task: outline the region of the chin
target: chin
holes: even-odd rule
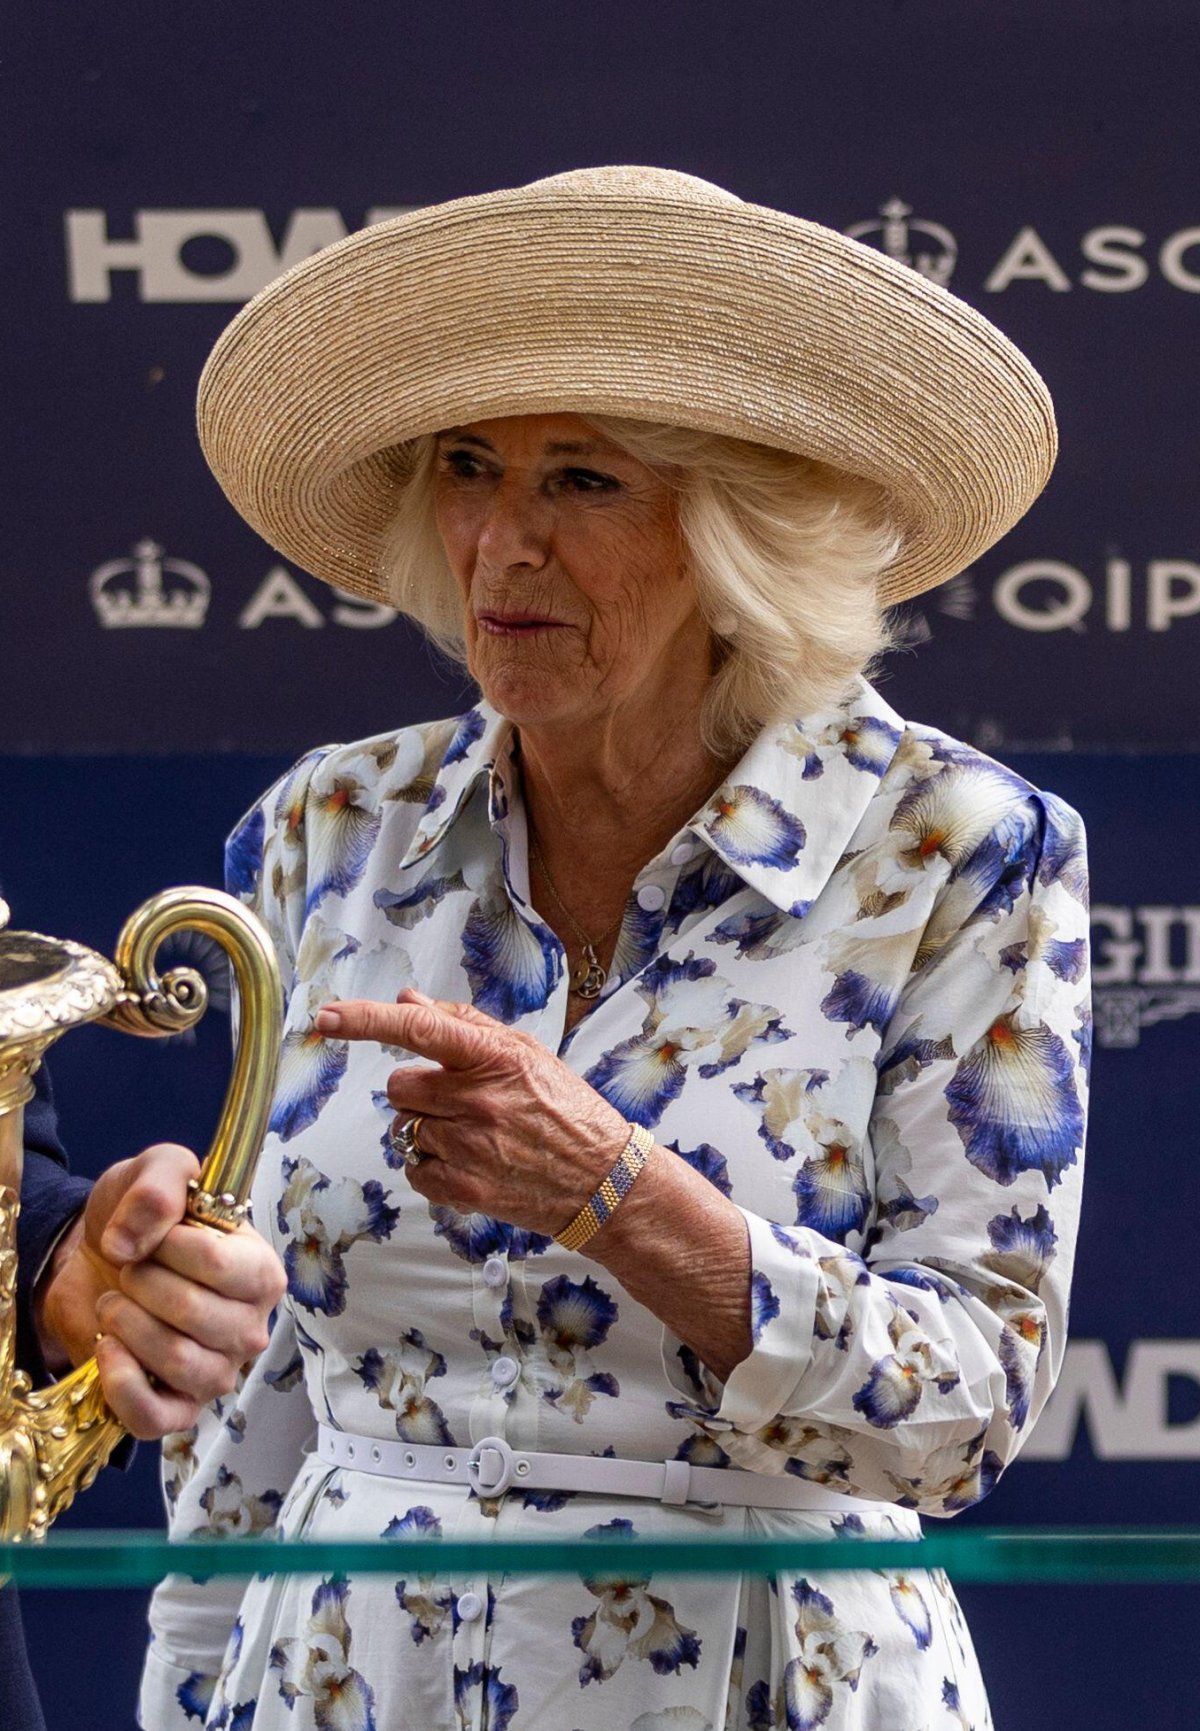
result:
[[[553,665],[553,657],[488,653],[488,645],[481,655],[478,650],[470,658],[469,670],[490,705],[516,724],[530,726],[564,721],[583,714],[586,698],[578,668],[568,669]]]
[[[507,670],[503,672],[489,671],[474,674],[488,704],[515,724],[523,726],[551,725],[582,718],[584,707],[581,703],[578,689],[572,690],[560,681],[532,671]]]

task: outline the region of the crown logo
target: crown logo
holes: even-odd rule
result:
[[[198,628],[204,624],[211,593],[210,581],[200,568],[184,560],[163,558],[163,548],[147,537],[134,546],[131,558],[108,561],[92,571],[89,587],[92,603],[102,626],[107,629],[133,627]]]
[[[915,270],[925,278],[942,286],[949,284],[957,261],[957,242],[953,234],[939,223],[912,219],[912,208],[898,198],[893,198],[880,207],[878,219],[854,224],[844,231],[849,237],[866,241],[894,260]],[[933,243],[933,250],[915,250],[913,236],[920,236]]]

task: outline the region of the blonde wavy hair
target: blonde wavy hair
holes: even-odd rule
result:
[[[888,625],[877,599],[878,579],[899,551],[900,539],[879,487],[814,461],[736,438],[622,418],[589,414],[589,425],[667,479],[677,490],[679,524],[701,610],[716,643],[714,671],[701,718],[704,741],[718,756],[741,750],[770,720],[816,713],[837,705],[856,676],[868,669],[889,643]],[[386,538],[383,572],[393,604],[420,624],[444,653],[465,664],[461,603],[435,524],[436,435],[411,441],[394,522]]]

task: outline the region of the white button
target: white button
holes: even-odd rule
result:
[[[457,1599],[457,1611],[459,1619],[464,1622],[472,1622],[480,1617],[484,1608],[482,1598],[474,1592],[466,1592]]]
[[[642,886],[637,892],[636,898],[640,907],[647,912],[655,912],[661,909],[666,901],[666,894],[660,885],[649,883]]]
[[[516,1380],[519,1374],[519,1367],[515,1360],[505,1355],[497,1358],[491,1368],[491,1375],[494,1385],[498,1388],[506,1388]]]
[[[498,1256],[489,1256],[482,1267],[482,1276],[485,1283],[491,1287],[499,1287],[507,1282],[507,1266],[505,1260]]]
[[[669,855],[670,863],[676,866],[680,866],[686,863],[693,857],[696,850],[696,842],[681,842],[674,847]]]

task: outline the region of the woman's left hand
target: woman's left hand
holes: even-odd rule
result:
[[[402,1123],[420,1115],[419,1148],[427,1158],[406,1170],[412,1187],[431,1202],[452,1207],[459,1213],[481,1212],[547,1236],[562,1231],[603,1181],[628,1140],[629,1124],[610,1104],[539,1042],[465,1004],[437,1001],[408,989],[395,1004],[342,1000],[317,1012],[316,1031],[339,1039],[367,1040],[405,1048],[437,1066],[400,1065],[388,1077],[387,1096]]]

